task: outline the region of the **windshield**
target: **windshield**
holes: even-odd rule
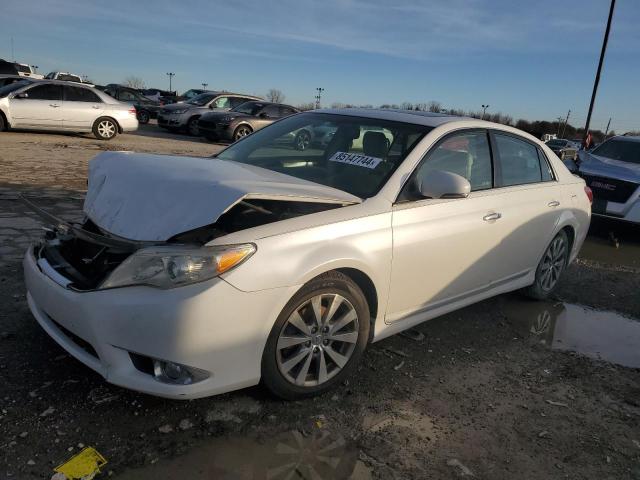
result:
[[[305,113],[285,118],[256,132],[220,153],[217,158],[256,166],[339,189],[363,198],[375,195],[422,137],[433,128],[425,126],[367,118],[331,114]]]
[[[640,164],[640,141],[636,141],[619,139],[611,139],[597,147],[591,152],[595,155],[626,162]]]
[[[34,82],[27,80],[23,80],[21,81],[15,82],[0,88],[0,98],[4,98],[5,97],[12,92],[17,90],[28,85]]]
[[[216,95],[204,93],[196,96],[187,102],[185,103],[187,103],[199,106],[204,106],[216,97]]]
[[[549,146],[565,146],[567,142],[568,141],[562,140],[551,140],[547,142],[548,147]]]
[[[263,103],[250,102],[246,102],[242,104],[231,110],[231,112],[235,112],[247,114],[251,115],[255,115],[258,111],[264,107]]]

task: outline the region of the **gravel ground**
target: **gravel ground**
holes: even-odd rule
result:
[[[27,479],[50,478],[55,467],[86,446],[93,446],[109,460],[100,476],[126,479],[203,478],[288,478],[281,473],[295,469],[298,478],[454,478],[458,476],[493,479],[587,478],[600,479],[640,479],[640,229],[597,221],[579,259],[566,273],[554,302],[530,302],[515,294],[503,295],[421,325],[406,335],[398,335],[370,346],[357,373],[339,389],[314,399],[289,403],[276,400],[259,387],[207,399],[184,402],[159,399],[106,384],[101,377],[66,354],[37,326],[26,305],[20,259],[30,240],[40,235],[40,223],[16,198],[21,191],[36,197],[55,213],[66,218],[78,217],[86,181],[87,161],[101,149],[207,156],[222,148],[190,137],[160,133],[150,124],[135,135],[122,135],[106,143],[86,136],[15,133],[0,133],[0,477]]]

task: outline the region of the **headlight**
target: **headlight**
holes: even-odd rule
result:
[[[152,247],[139,250],[128,258],[112,272],[102,284],[101,288],[110,288],[134,285],[145,285],[165,289],[204,281],[215,277],[235,267],[248,258],[256,251],[256,247],[252,244],[234,245],[196,248],[182,247]]]
[[[183,114],[187,112],[189,110],[186,108],[182,109],[172,110],[168,113],[171,114]]]

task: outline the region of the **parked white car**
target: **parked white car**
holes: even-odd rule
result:
[[[33,67],[28,64],[19,63],[15,62],[14,65],[18,71],[18,75],[20,76],[38,79],[43,79],[45,75],[39,74],[35,71]]]
[[[51,80],[58,80],[79,83],[83,83],[82,77],[78,75],[72,73],[55,71],[54,72],[50,72],[43,78]]]
[[[563,270],[577,255],[591,221],[589,191],[542,142],[514,128],[477,120],[420,112],[348,109],[307,112],[287,117],[235,143],[214,158],[193,158],[119,152],[102,152],[90,162],[85,224],[69,224],[33,206],[54,228],[25,254],[24,269],[28,303],[37,321],[63,348],[114,384],[160,396],[183,399],[218,394],[263,382],[276,395],[290,399],[318,394],[341,383],[354,370],[367,345],[432,318],[498,294],[523,288],[533,298],[545,298],[555,290]],[[287,139],[302,128],[312,132],[318,126],[333,126],[331,141],[299,150]]]
[[[103,92],[91,87],[62,81],[34,81],[27,79],[0,88],[0,132],[8,128],[80,132],[93,132],[97,139],[110,140],[119,133],[136,130],[138,126],[135,108],[127,104],[116,100]]]

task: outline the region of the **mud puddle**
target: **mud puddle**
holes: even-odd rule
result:
[[[292,479],[305,480],[338,479],[363,480],[371,478],[371,471],[358,458],[359,452],[355,445],[349,442],[341,435],[327,431],[316,431],[310,434],[304,434],[299,431],[289,431],[279,435],[268,437],[256,437],[250,436],[222,438],[216,438],[182,456],[170,459],[163,459],[143,468],[130,470],[116,477],[120,480],[167,480],[171,479],[208,480],[279,480]]]
[[[579,305],[560,302],[538,302],[521,299],[514,295],[501,298],[503,311],[521,335],[547,345],[553,349],[571,351],[593,358],[633,368],[640,368],[640,321],[625,317],[615,312],[596,310]]]
[[[580,252],[581,258],[610,264],[635,268],[640,268],[640,225],[614,221],[606,219],[593,218],[588,236],[585,241]]]

